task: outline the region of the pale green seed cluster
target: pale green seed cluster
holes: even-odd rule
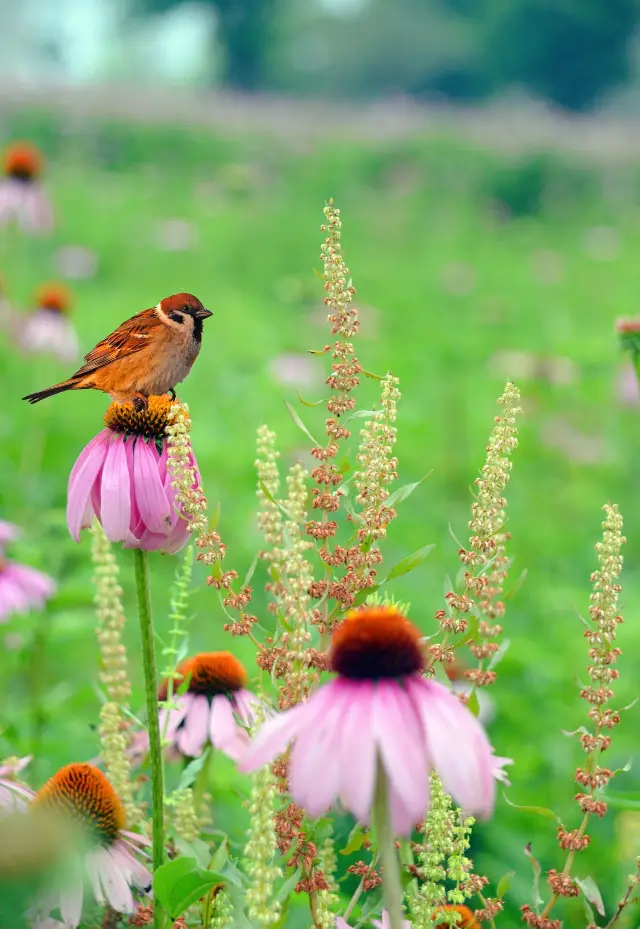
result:
[[[310,619],[310,601],[309,588],[313,581],[312,567],[306,557],[306,552],[313,548],[313,543],[303,535],[303,527],[307,512],[307,487],[308,471],[297,462],[291,468],[287,477],[287,491],[286,510],[293,517],[285,522],[284,533],[287,543],[285,555],[284,570],[286,579],[282,596],[283,613],[293,628],[288,645],[293,661],[286,679],[286,690],[293,704],[305,699],[310,683],[309,669],[305,659],[305,654],[311,637],[308,630]]]
[[[122,601],[122,590],[119,584],[119,570],[109,542],[101,525],[96,520],[92,527],[92,558],[94,567],[95,603],[98,621],[96,632],[100,651],[101,663],[100,679],[110,700],[116,703],[126,702],[130,698],[131,690],[128,675],[126,650],[122,640],[122,633],[126,621]]]
[[[321,247],[325,284],[327,295],[325,302],[332,312],[328,319],[333,323],[333,332],[348,339],[357,333],[358,326],[357,313],[351,305],[354,291],[350,278],[349,270],[344,261],[340,239],[342,224],[339,211],[331,202],[323,209],[327,222],[320,229],[328,234]]]
[[[510,457],[518,442],[516,423],[516,417],[521,411],[518,405],[520,398],[519,390],[510,381],[498,401],[504,408],[502,415],[495,418],[495,423],[489,441],[485,463],[476,482],[477,489],[472,508],[472,518],[468,526],[471,532],[470,545],[475,554],[474,564],[483,565],[493,558],[504,542],[502,532],[506,515],[505,511],[506,503],[504,493],[509,480],[512,464]]]
[[[129,824],[133,825],[141,819],[142,814],[134,799],[131,767],[127,752],[130,739],[128,718],[125,712],[131,691],[128,675],[126,649],[122,641],[122,636],[125,620],[117,561],[102,527],[96,520],[92,527],[92,559],[94,567],[95,602],[98,621],[96,631],[100,651],[101,665],[100,678],[109,699],[103,706],[100,714],[99,733],[106,770],[113,787],[123,803]]]
[[[172,477],[172,486],[176,492],[176,498],[189,524],[189,531],[197,537],[204,536],[208,530],[208,522],[206,514],[207,500],[196,478],[196,471],[190,438],[191,422],[187,405],[182,403],[174,403],[171,407],[166,428],[168,461],[167,468]]]
[[[167,803],[171,811],[172,824],[176,835],[187,843],[193,842],[199,837],[200,831],[199,818],[196,811],[194,793],[191,788],[185,788],[174,793]]]
[[[234,911],[233,906],[227,891],[223,889],[215,896],[214,914],[210,924],[211,929],[233,929],[234,925]]]
[[[269,548],[261,555],[270,565],[276,578],[281,572],[283,557],[283,515],[276,501],[280,492],[280,479],[277,461],[280,455],[276,448],[276,434],[264,424],[257,429],[257,457],[255,463],[258,479],[257,496],[260,504],[257,516],[258,525]]]
[[[248,840],[246,845],[244,866],[250,880],[246,895],[246,901],[249,920],[260,926],[269,926],[278,922],[281,914],[281,905],[274,900],[274,885],[282,876],[281,868],[275,863],[276,845],[276,837],[274,823],[274,811],[278,792],[276,779],[270,767],[266,766],[251,775],[251,791],[248,806],[250,821]],[[256,727],[260,724],[256,719]]]
[[[616,629],[620,619],[618,615],[618,597],[620,589],[618,579],[622,571],[623,561],[621,549],[626,540],[622,534],[623,520],[617,505],[604,505],[603,539],[595,545],[598,556],[599,570],[592,575],[594,590],[590,597],[591,604],[590,615],[597,625],[603,637],[607,639],[615,639]]]
[[[106,702],[101,709],[98,729],[102,748],[102,752],[107,776],[124,807],[129,827],[137,824],[143,816],[142,811],[135,801],[131,771],[131,766],[127,752],[130,739],[128,724],[120,705],[114,702]]]
[[[466,857],[473,819],[465,819],[452,803],[451,797],[444,792],[438,775],[433,771],[430,776],[431,806],[421,831],[422,841],[417,850],[417,864],[419,875],[419,893],[410,897],[411,923],[418,929],[430,929],[443,922],[442,908],[449,902],[453,904],[462,904],[469,897],[461,885],[469,878],[473,863]],[[455,886],[447,892],[447,885],[453,881]],[[451,922],[455,920],[455,913],[451,913]]]
[[[360,445],[357,457],[359,467],[354,476],[354,484],[358,492],[358,500],[363,506],[362,516],[365,525],[359,530],[359,538],[376,540],[385,537],[387,525],[395,516],[395,512],[385,505],[389,493],[388,486],[397,476],[398,460],[392,453],[396,440],[396,429],[394,425],[397,414],[397,401],[400,397],[399,380],[388,373],[382,380],[381,407],[366,423],[360,434]]]
[[[320,869],[323,873],[329,889],[319,891],[317,896],[316,925],[324,929],[334,929],[336,917],[335,912],[339,908],[340,900],[338,893],[339,887],[334,877],[337,870],[337,858],[333,839],[330,835],[325,840],[318,856]]]

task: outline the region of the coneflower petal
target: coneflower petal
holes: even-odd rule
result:
[[[131,513],[131,500],[129,488],[129,477],[125,445],[121,435],[116,435],[109,445],[103,465],[101,479],[101,522],[108,539],[112,542],[121,542],[126,539],[129,528]]]
[[[70,533],[76,542],[79,542],[80,531],[83,525],[86,510],[90,500],[93,486],[101,471],[107,451],[107,430],[103,430],[90,441],[77,460],[71,472],[68,485],[67,520]]]
[[[371,710],[373,687],[372,682],[351,682],[352,697],[347,706],[342,726],[340,754],[342,758],[347,760],[342,769],[341,788],[341,795],[346,805],[360,821],[369,822],[374,791],[376,764],[376,744],[372,733]]]
[[[217,695],[212,698],[209,719],[209,737],[213,746],[219,749],[235,761],[241,758],[249,743],[248,734],[238,726],[234,718],[232,706],[226,695]]]
[[[132,913],[134,909],[134,903],[130,887],[120,867],[117,857],[113,855],[112,850],[108,849],[104,861],[104,865],[100,872],[101,880],[109,905],[118,913]]]
[[[166,534],[171,524],[171,515],[168,501],[161,482],[158,471],[158,456],[154,445],[153,447],[142,439],[138,439],[133,454],[135,498],[143,521],[148,530],[152,532]]]
[[[209,703],[205,696],[197,695],[192,697],[191,705],[185,719],[183,727],[179,730],[177,743],[180,750],[183,754],[192,757],[200,756],[208,735],[209,713]]]

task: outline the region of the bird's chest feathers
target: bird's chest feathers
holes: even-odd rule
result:
[[[200,343],[194,339],[192,333],[172,330],[165,341],[163,349],[159,351],[156,361],[157,366],[165,369],[169,378],[177,380],[185,377],[193,364],[200,350]]]

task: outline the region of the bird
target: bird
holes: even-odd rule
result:
[[[68,390],[91,389],[102,391],[121,404],[130,402],[140,411],[148,407],[148,396],[168,393],[175,399],[175,385],[185,379],[199,353],[201,346],[203,321],[213,315],[193,294],[179,293],[162,299],[157,305],[137,314],[124,322],[113,332],[95,346],[85,357],[83,366],[66,380],[44,390],[32,393],[22,398],[33,404],[51,396]]]

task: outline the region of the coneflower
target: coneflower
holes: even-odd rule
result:
[[[22,231],[33,234],[46,233],[52,230],[54,223],[52,206],[40,180],[44,164],[42,153],[34,145],[25,142],[19,142],[6,147],[3,155],[4,179],[0,181],[0,225],[6,225],[13,221]]]
[[[71,297],[67,289],[58,284],[48,284],[39,289],[35,297],[35,307],[27,316],[16,316],[13,320],[14,337],[19,346],[27,353],[48,353],[63,362],[71,362],[78,358],[79,352],[79,340],[75,329],[69,318],[71,303]]]

